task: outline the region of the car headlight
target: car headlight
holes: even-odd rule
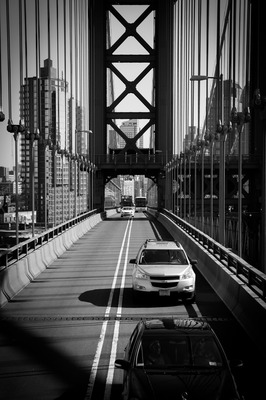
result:
[[[145,272],[138,268],[136,272],[136,279],[148,279],[148,277]]]
[[[193,278],[194,274],[192,269],[191,267],[187,269],[185,273],[181,276],[181,279],[188,279]]]

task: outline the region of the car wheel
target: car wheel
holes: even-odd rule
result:
[[[188,297],[184,298],[184,302],[187,304],[191,304],[195,303],[196,297],[195,293],[192,293],[194,294]]]

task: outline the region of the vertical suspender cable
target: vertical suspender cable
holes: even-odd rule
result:
[[[66,112],[67,108],[66,99],[67,90],[66,69],[66,0],[63,0],[63,25],[64,57],[64,72],[62,75],[62,83],[64,90],[64,132],[61,133],[61,135],[62,139],[64,134],[64,140],[62,140],[61,147],[61,157],[62,179],[62,222],[66,221],[65,220],[65,216],[64,197],[64,183],[65,171],[64,164],[65,160],[64,151],[62,150],[66,150],[67,140],[67,116]],[[62,148],[63,146],[64,144],[64,149]]]
[[[179,104],[181,104],[182,94],[182,79],[181,79],[183,72],[183,62],[182,64],[183,58],[183,2],[181,2],[180,5],[180,20],[179,25],[180,23],[180,29],[179,33],[180,37],[179,41],[180,45],[179,53],[180,55],[179,67],[180,71],[179,86]],[[182,109],[183,108],[179,107],[180,128],[180,153],[182,150],[182,138],[183,130]],[[181,196],[180,198],[180,205],[181,203]],[[181,195],[181,190],[180,193]]]
[[[189,88],[189,60],[188,53],[189,45],[188,47],[189,30],[188,5],[186,1],[185,6],[185,21],[188,21],[185,25],[185,94],[184,98],[187,99],[188,98]],[[186,167],[187,149],[188,148],[184,149],[184,172],[185,176],[184,187],[184,215],[185,221],[187,218],[187,194],[186,196],[187,190],[187,178]],[[189,126],[188,105],[186,99],[185,102],[184,101],[185,108],[185,135],[187,132],[187,127]]]
[[[28,72],[28,43],[27,38],[28,40],[27,25],[27,0],[24,0],[24,39],[25,59],[25,90],[29,91]],[[25,194],[30,192],[29,187],[29,183],[27,179],[25,179],[24,190]],[[24,159],[24,168],[26,172],[27,165],[26,156]],[[27,111],[28,113],[29,106],[28,102],[26,102],[27,106]],[[29,205],[28,199],[26,201]],[[26,140],[25,142],[25,148],[26,146]],[[28,122],[29,124],[29,119]]]
[[[177,69],[176,62],[176,14],[177,6],[175,3],[174,7],[173,32],[173,122],[172,126],[174,135],[173,136],[173,145],[174,153],[175,155],[176,143],[176,94],[176,73]]]
[[[75,43],[75,69],[74,67],[75,73],[75,97],[76,103],[80,108],[79,97],[79,89],[78,85],[79,73],[79,65],[78,61],[80,56],[79,52],[78,41],[78,27],[79,23],[78,18],[78,7],[77,0],[75,0],[74,5],[75,8],[74,13],[75,17],[74,21]],[[77,194],[78,206],[78,215],[80,212],[80,182],[79,163],[79,159],[77,161],[78,165],[76,165],[77,169]],[[79,127],[77,124],[78,121],[76,120],[76,139],[75,137],[76,143],[76,152],[79,158],[79,143],[77,136],[79,134],[77,130]]]
[[[69,153],[69,131],[70,131],[67,125],[67,88],[68,90],[67,81],[67,65],[66,61],[67,57],[67,19],[66,0],[64,0],[64,62],[65,90],[65,99],[64,97],[65,103],[64,107],[65,115],[65,151],[66,149]],[[68,157],[68,166],[67,170],[68,178],[68,219],[72,218],[71,217],[70,212],[70,199],[71,201],[70,194],[71,196],[70,187],[70,162]]]
[[[25,57],[25,70],[26,84],[28,87],[28,43],[27,22],[27,0],[24,0],[24,39]]]
[[[19,56],[20,74],[20,88],[22,87],[23,83],[23,45],[22,40],[23,42],[23,36],[22,17],[22,0],[19,0]]]
[[[176,50],[177,66],[178,64],[176,75],[176,81],[177,79],[176,88],[177,108],[177,126],[178,135],[179,137],[180,135],[180,121],[179,112],[180,106],[179,108],[180,100],[180,89],[179,91],[180,85],[180,37],[180,33],[179,35],[180,29],[180,22],[179,24],[180,18],[180,2],[177,3],[177,34],[176,32],[177,40],[177,46]],[[178,137],[177,142],[177,152],[181,151],[180,146],[180,138]]]
[[[35,57],[36,79],[36,120],[33,125],[34,133],[40,128],[41,122],[41,116],[40,85],[40,19],[39,0],[35,0]],[[32,209],[32,234],[34,237],[35,205],[35,190],[34,186],[35,180],[35,171],[34,164],[35,160],[33,143],[30,139],[30,157],[31,191],[32,205],[31,203]]]
[[[12,80],[11,75],[11,57],[10,38],[10,21],[9,4],[9,0],[6,0],[6,20],[7,40],[7,73],[8,77],[7,81],[8,89],[8,115],[10,120],[12,120],[12,91],[11,84]]]
[[[58,0],[56,0],[56,47],[57,69],[57,79],[56,94],[57,100],[56,98],[57,111],[56,116],[57,122],[57,126],[55,126],[55,141],[54,162],[55,177],[54,186],[54,223],[56,226],[56,215],[57,193],[56,189],[57,185],[57,149],[58,144],[61,144],[60,139],[61,141],[60,134],[60,98],[59,100],[60,92],[60,81],[59,83],[60,75],[60,60],[59,53],[60,55],[59,48],[59,7]],[[61,170],[61,175],[62,173],[62,168]]]
[[[2,84],[2,31],[1,16],[0,18],[0,113],[2,112],[3,108],[3,101]],[[2,118],[2,115],[1,116]]]
[[[209,0],[207,0],[206,9],[206,72],[207,78],[209,75]],[[208,133],[208,85],[208,79],[206,79],[206,118],[205,131],[207,135]]]
[[[47,146],[47,140],[51,140],[51,134],[50,130],[52,125],[51,112],[52,105],[51,84],[51,51],[50,18],[50,0],[47,0],[47,38],[48,60],[48,94],[45,89],[45,102],[46,100],[46,95],[49,100],[49,107],[48,128],[48,132],[44,131],[42,136],[45,141],[44,144],[44,155],[45,181],[45,190],[44,188],[45,196],[44,202],[45,208],[45,229],[47,229],[47,223],[50,222],[47,200],[50,196],[47,192],[47,182],[49,189],[51,185],[51,181],[50,177],[47,178],[46,168],[48,168],[46,155],[49,154],[49,159],[50,157],[50,151]],[[49,153],[46,154],[46,151],[49,151]]]
[[[37,105],[36,109],[37,117],[37,125],[33,127],[35,132],[40,126],[40,78],[39,74],[40,70],[40,25],[39,4],[39,0],[35,0],[35,31],[36,29],[35,36],[35,45],[36,55],[35,53],[36,59],[36,65],[35,63],[36,69],[36,101]]]
[[[48,93],[50,106],[49,115],[49,123],[48,132],[46,136],[45,134],[45,139],[51,139],[51,135],[50,128],[52,125],[52,102],[51,83],[51,65],[50,67],[51,61],[51,32],[50,5],[50,0],[47,0],[47,32],[48,60],[49,65],[48,70]]]
[[[69,0],[69,14],[70,26],[69,31],[70,39],[69,37],[70,49],[70,66],[69,64],[70,72],[70,87],[71,109],[72,115],[71,122],[72,120],[71,131],[71,146],[70,150],[73,155],[77,153],[76,144],[76,120],[73,121],[73,116],[75,119],[74,109],[75,111],[75,106],[73,98],[73,57],[74,59],[73,50],[74,52],[73,43],[73,27],[74,9],[74,5],[73,0]],[[71,163],[71,174],[74,175],[74,216],[78,215],[77,214],[77,185],[76,166],[76,162],[72,160]]]
[[[251,38],[250,19],[251,15],[250,10],[250,6],[251,8],[249,1],[247,1],[246,4],[246,17],[245,19],[247,27],[246,46],[246,56],[245,58],[247,62],[246,63],[246,71],[245,84],[247,89],[247,93],[246,102],[248,105],[250,94],[249,86],[250,76],[250,42]]]
[[[9,4],[9,0],[6,0],[6,9],[7,43],[7,64],[8,72],[7,70],[8,76],[8,112],[9,118],[12,122],[12,102],[11,71],[11,59],[10,36],[10,21]],[[18,213],[18,133],[14,132],[15,148],[15,174],[16,196],[16,213],[15,211],[16,217],[16,244],[20,243],[19,242],[19,236]]]
[[[63,19],[64,29],[63,27],[64,35],[64,90],[65,88],[64,95],[64,108],[65,128],[65,133],[64,131],[65,138],[64,143],[65,141],[65,151],[67,148],[67,102],[67,66],[66,59],[67,55],[66,36],[66,0],[64,0],[63,7],[64,18]]]
[[[233,33],[232,35],[233,29],[232,25],[233,23],[232,6],[232,2],[230,2],[230,13],[229,32],[229,50],[228,48],[229,56],[228,63],[229,73],[230,91],[233,90],[232,77],[232,51],[233,53],[232,39]],[[232,100],[230,95],[230,102],[231,103],[235,101],[234,97],[233,95],[233,100]],[[235,105],[231,104],[230,105],[230,109],[231,108]]]
[[[220,76],[220,0],[217,0],[217,23],[216,42],[216,74],[217,80]],[[217,119],[221,118],[221,110],[220,91],[221,93],[220,81],[217,81],[217,89],[218,87],[217,94],[217,108],[218,112]]]
[[[238,255],[242,258],[242,244],[243,246],[242,239],[242,151],[243,153],[242,144],[242,139],[244,127],[244,124],[239,126],[238,131],[238,143],[239,147],[238,156],[238,197],[239,197],[238,202],[238,222],[239,226],[238,233]],[[240,78],[241,68],[241,52],[240,48],[243,46],[239,46],[238,51],[238,67],[236,72],[236,65],[234,70]],[[240,1],[238,7],[239,16],[238,25],[238,38],[241,42],[240,36],[241,38],[241,33],[240,29],[241,25],[241,13],[242,11]],[[235,1],[235,8],[234,12],[235,18],[235,26],[236,24],[236,0]],[[235,47],[237,40],[237,34],[235,30],[235,35],[234,39]],[[236,46],[234,50],[236,51]],[[243,37],[244,39],[244,34]]]
[[[195,67],[195,0],[192,0],[191,17],[191,28],[192,26],[191,33],[191,75],[194,75]],[[193,131],[193,136],[194,136],[194,127],[195,123],[194,116],[194,95],[195,91],[194,84],[192,84],[191,91],[191,124]],[[193,141],[194,141],[194,137],[193,137]]]
[[[57,144],[61,145],[61,139],[60,130],[61,126],[60,121],[60,52],[59,45],[60,47],[59,31],[60,33],[59,26],[59,0],[57,0],[56,3],[56,24],[57,38],[56,43],[57,63],[57,88],[56,86],[57,92],[57,126],[55,134],[56,142],[56,146]]]
[[[233,77],[232,75],[233,81],[233,92],[235,95],[236,91],[236,0],[233,0],[233,8],[232,12],[233,18],[232,23],[233,21],[233,26],[232,49],[232,59]],[[235,107],[235,97],[234,95],[233,102],[233,107]]]
[[[198,52],[197,56],[198,66],[198,73],[200,76],[201,72],[201,0],[198,0],[198,8],[197,13],[198,23],[197,28],[198,26],[198,39],[197,48]],[[201,97],[200,99],[201,93],[201,83],[202,82],[198,81],[198,113],[197,117],[198,121],[197,120],[198,126],[198,131],[197,136],[199,140],[200,134],[200,123],[201,103]]]

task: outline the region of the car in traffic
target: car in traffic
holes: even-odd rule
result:
[[[139,321],[135,327],[125,348],[124,358],[115,360],[115,367],[123,370],[123,379],[122,400],[230,400],[238,400],[243,399],[239,393],[233,373],[233,368],[243,365],[240,360],[235,360],[235,366],[231,366],[224,350],[217,336],[208,323],[202,320],[192,319],[158,318],[159,319],[143,320]]]
[[[193,267],[198,261],[189,259],[182,245],[176,241],[170,241],[147,239],[142,245],[139,250],[136,258],[129,261],[130,263],[134,264],[132,274],[132,284],[133,298],[137,301],[142,294],[149,293],[154,293],[160,296],[166,296],[175,295],[187,302],[195,302],[195,294],[196,276]]]
[[[125,206],[121,208],[121,217],[134,217],[135,213],[135,208],[132,206]]]

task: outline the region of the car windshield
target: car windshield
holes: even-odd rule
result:
[[[140,259],[140,264],[177,264],[181,265],[188,264],[188,261],[185,255],[183,250],[179,249],[173,250],[162,249],[148,250],[147,249],[142,252]]]
[[[147,368],[163,368],[167,369],[178,368],[210,368],[221,367],[223,364],[222,357],[218,347],[213,337],[212,336],[192,335],[181,334],[183,335],[164,335],[158,336],[148,335],[142,339],[137,352],[136,362],[136,366]]]

